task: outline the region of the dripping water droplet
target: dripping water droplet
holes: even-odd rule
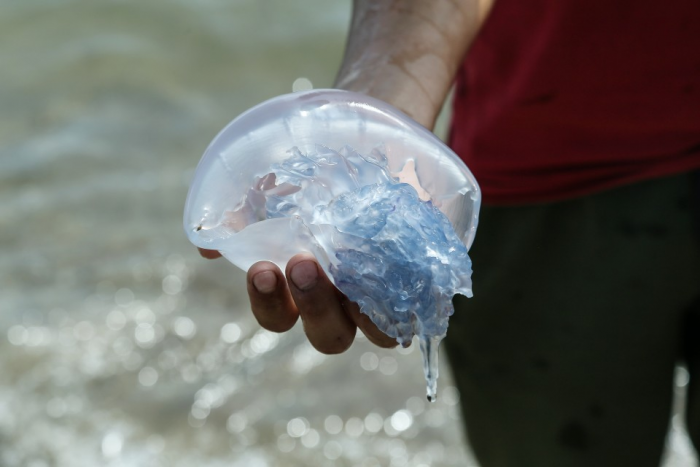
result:
[[[437,336],[429,337],[424,335],[419,337],[420,343],[420,348],[423,356],[424,370],[427,386],[427,400],[434,403],[437,399],[438,358],[438,348],[443,336]]]

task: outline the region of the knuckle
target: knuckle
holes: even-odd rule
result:
[[[325,318],[329,315],[328,307],[320,307],[316,305],[312,304],[306,304],[302,302],[297,301],[297,305],[299,308],[301,313],[308,319],[313,321],[318,320]]]
[[[386,338],[378,345],[383,348],[390,349],[396,348],[399,345],[396,341],[389,338]]]
[[[390,349],[394,348],[398,346],[398,342],[394,339],[386,335],[382,334],[380,336],[374,335],[371,333],[365,333],[366,337],[374,344],[381,348]]]
[[[257,319],[260,326],[269,331],[277,333],[283,333],[288,331],[294,326],[294,322],[289,321],[273,320],[265,320]]]
[[[286,313],[284,308],[278,303],[273,302],[262,306],[260,303],[251,303],[251,309],[255,318],[260,326],[269,331],[280,333],[288,331],[293,327],[296,322],[296,317],[290,313]]]
[[[342,334],[340,334],[333,339],[325,339],[321,342],[311,342],[314,347],[320,352],[327,355],[335,355],[340,354],[348,350],[354,340],[354,336]]]

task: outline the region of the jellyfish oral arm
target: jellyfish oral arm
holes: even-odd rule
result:
[[[353,14],[344,57],[334,87],[366,94],[392,104],[429,129],[433,126],[464,56],[495,0],[354,0],[353,5]]]

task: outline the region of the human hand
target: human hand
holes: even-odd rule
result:
[[[279,333],[289,331],[300,317],[308,340],[320,352],[326,354],[335,354],[342,353],[350,347],[359,328],[369,340],[379,347],[390,348],[397,346],[396,340],[381,332],[372,322],[368,316],[360,312],[358,305],[343,295],[328,278],[313,256],[307,253],[301,253],[291,258],[287,265],[285,274],[273,263],[266,261],[255,263],[247,272],[247,288],[252,310],[259,324],[267,330]],[[221,256],[217,251],[198,249],[204,258],[213,259]]]

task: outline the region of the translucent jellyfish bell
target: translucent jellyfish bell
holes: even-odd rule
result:
[[[433,134],[390,105],[364,95],[340,90],[316,90],[279,96],[246,111],[222,130],[210,144],[197,168],[187,198],[183,225],[190,241],[198,247],[217,251],[244,271],[259,260],[271,260],[283,269],[290,257],[305,250],[314,254],[332,281],[369,316],[380,329],[406,346],[417,333],[425,357],[429,399],[434,399],[438,343],[446,333],[448,316],[452,314],[451,298],[456,292],[471,296],[471,265],[467,253],[475,234],[480,203],[479,185],[463,162]]]

